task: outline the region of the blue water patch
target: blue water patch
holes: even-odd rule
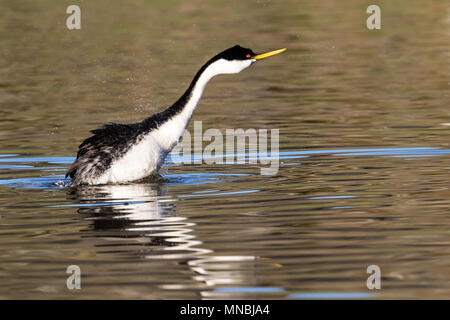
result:
[[[0,185],[6,185],[13,189],[18,188],[22,188],[26,189],[30,188],[35,189],[51,189],[65,187],[72,180],[66,179],[64,175],[47,175],[47,176],[23,178],[7,179],[0,179]],[[235,179],[242,176],[250,176],[247,174],[235,174],[213,173],[191,173],[189,174],[168,174],[164,176],[167,185],[198,185],[228,181],[232,178]],[[203,193],[196,196],[206,195],[210,192]],[[38,168],[31,167],[26,169],[34,170]],[[245,194],[245,191],[241,192]],[[214,192],[219,190],[215,190]]]
[[[282,152],[278,154],[267,154],[261,155],[253,153],[244,154],[218,155],[188,156],[183,156],[170,154],[166,159],[166,162],[172,165],[191,164],[207,162],[209,160],[214,159],[217,161],[210,161],[214,163],[229,164],[244,164],[249,162],[267,164],[278,159],[281,160],[293,159],[308,158],[308,155],[298,155],[294,152],[285,154]],[[175,161],[175,157],[179,158]],[[219,161],[216,160],[223,160]]]
[[[0,158],[0,162],[7,163],[27,163],[32,162],[39,163],[60,164],[70,164],[76,159],[73,157],[28,157],[30,158],[25,157],[21,158],[22,157],[14,158],[2,158],[4,157]],[[2,155],[5,156],[12,156],[10,155]]]
[[[306,158],[315,155],[346,156],[381,156],[400,157],[406,159],[450,155],[450,150],[433,147],[417,147],[413,148],[372,148],[350,149],[339,149],[288,151],[278,152],[279,160],[288,159]],[[45,172],[53,172],[64,171],[76,159],[73,157],[22,157],[18,154],[0,154],[0,170],[10,170],[11,172],[17,170],[30,170]],[[185,174],[163,174],[166,184],[171,185],[194,185],[223,182],[228,181],[244,176],[249,176],[250,174],[216,173],[187,173]],[[54,188],[59,188],[65,186],[71,180],[65,180],[63,175],[48,175],[46,176],[25,178],[9,179],[0,180],[0,185],[7,185],[12,188],[39,188],[43,189]],[[214,158],[220,158],[227,159],[231,157],[239,159],[238,161],[233,160],[231,164],[242,163],[248,163],[248,159],[275,160],[270,157],[278,155],[277,154],[263,153],[261,154],[249,152],[250,153],[240,153],[220,155],[213,155],[206,157],[185,157],[185,160],[190,160]],[[224,195],[257,192],[260,190],[247,190],[234,193],[228,193],[206,192],[199,194],[184,195],[179,197],[186,197]],[[326,196],[324,197],[312,197],[311,200],[348,198],[355,196]],[[167,158],[166,167],[181,165],[173,162],[172,155]],[[297,162],[290,163],[281,163],[282,166],[302,164]],[[240,161],[239,157],[244,157],[245,161]],[[63,165],[63,166],[54,166],[54,164]]]
[[[355,155],[355,153],[376,153],[388,155],[397,152],[411,152],[427,150],[435,150],[439,148],[431,147],[417,147],[415,148],[373,148],[351,149],[340,149],[318,150],[296,151],[280,152],[280,155],[286,155],[301,154],[305,155],[324,154],[338,154]]]
[[[19,154],[0,154],[0,158],[5,157],[12,157],[19,156]]]
[[[0,169],[11,169],[15,170],[24,169],[34,169],[35,167],[28,165],[0,165]]]
[[[67,183],[71,180],[70,179],[64,180],[64,175],[49,175],[49,176],[30,178],[5,179],[0,179],[0,185],[6,185],[13,189],[17,188],[21,188],[25,189],[29,188],[38,189],[46,189],[61,188],[66,184],[59,184],[57,183],[63,181]]]
[[[344,195],[340,196],[336,195],[338,196],[324,196],[310,197],[306,199],[311,200],[329,199],[339,199],[350,198],[354,198],[357,196],[349,195]]]
[[[374,294],[361,292],[325,292],[321,293],[296,293],[288,295],[287,298],[296,299],[352,299],[371,298],[375,296]]]
[[[368,156],[384,155],[396,157],[403,156],[414,156],[418,157],[423,156],[428,156],[435,155],[433,156],[441,155],[450,154],[450,150],[444,150],[432,148],[408,148],[410,149],[404,148],[405,149],[399,148],[401,149],[393,149],[389,151],[371,150],[358,151],[349,153],[337,153],[333,155],[336,156]]]
[[[284,166],[290,166],[301,165],[301,163],[296,162],[293,162],[289,163],[282,163],[279,165]]]
[[[194,164],[196,161],[201,163],[205,160],[216,159],[221,159],[224,164],[240,164],[247,163],[251,160],[258,161],[273,161],[277,155],[279,160],[283,160],[305,158],[315,155],[329,154],[335,156],[356,156],[379,155],[390,156],[403,155],[432,156],[450,154],[450,150],[441,149],[434,147],[416,147],[412,148],[372,148],[350,149],[335,149],[315,150],[293,151],[284,151],[277,153],[266,153],[260,154],[252,152],[217,155],[190,155],[184,156],[180,153],[172,153],[167,157],[167,162],[173,165],[176,164]],[[178,162],[174,162],[175,157],[178,158]]]

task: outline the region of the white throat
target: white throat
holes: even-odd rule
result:
[[[219,59],[208,66],[201,74],[194,85],[189,98],[181,112],[177,114],[158,128],[153,134],[160,146],[163,153],[167,154],[178,142],[184,133],[185,129],[187,128],[200,99],[207,83],[215,76],[219,74],[226,74],[237,73],[250,66],[255,60],[235,60],[231,61],[223,59]]]
[[[208,66],[203,72],[194,87],[189,100],[185,108],[190,110],[191,116],[194,111],[201,97],[205,87],[208,82],[215,76],[221,74],[231,74],[238,73],[247,68],[256,60],[231,60],[219,59]],[[187,122],[186,128],[188,124]]]
[[[178,142],[179,138],[183,135],[185,130],[188,126],[194,112],[199,102],[207,83],[215,76],[221,74],[231,74],[238,73],[251,65],[256,60],[231,60],[220,59],[210,64],[210,65],[203,71],[193,87],[191,94],[186,104],[181,112],[167,122],[167,128],[171,131],[171,135],[165,130],[163,132],[172,138],[167,140],[167,148],[170,150]],[[165,125],[160,128],[163,129]]]

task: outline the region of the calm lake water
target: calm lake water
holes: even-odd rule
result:
[[[66,10],[71,1],[1,1],[0,7],[0,298],[236,299],[313,299],[318,298],[411,299],[450,298],[450,107],[450,4],[445,1],[378,1],[382,11],[382,30],[367,30],[367,1],[236,1],[226,2],[109,1],[81,2],[82,30],[66,30]],[[168,159],[160,182],[84,187],[72,191],[64,187],[64,174],[76,154],[78,145],[92,130],[107,122],[134,123],[170,105],[181,95],[200,66],[215,54],[236,44],[261,52],[287,47],[286,53],[255,64],[240,74],[216,77],[208,86],[193,119],[203,121],[203,128],[280,129],[280,167],[277,176],[261,176],[260,165],[242,163],[182,165]],[[67,266],[78,265],[82,270],[81,290],[67,290]],[[368,265],[381,267],[381,290],[369,290],[366,285]]]

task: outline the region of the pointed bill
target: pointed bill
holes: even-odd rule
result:
[[[281,49],[257,55],[252,57],[252,59],[258,60],[266,58],[271,56],[276,55],[285,51],[286,49],[287,48],[282,48],[284,49]]]

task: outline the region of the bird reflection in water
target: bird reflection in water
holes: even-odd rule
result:
[[[212,252],[198,247],[201,243],[192,234],[194,223],[188,221],[187,217],[176,216],[176,200],[169,195],[167,185],[159,184],[142,184],[115,185],[89,186],[79,187],[72,193],[80,203],[79,213],[83,215],[85,219],[92,221],[92,227],[96,232],[96,237],[103,237],[111,240],[124,239],[128,243],[133,241],[145,247],[139,249],[139,254],[148,259],[175,259]]]
[[[125,255],[128,262],[131,254],[140,261],[153,261],[158,263],[169,260],[178,261],[179,268],[175,272],[181,272],[183,280],[175,282],[170,280],[158,285],[160,290],[175,290],[196,289],[199,296],[212,298],[216,296],[220,298],[226,297],[225,293],[214,292],[215,288],[224,286],[255,285],[257,281],[255,273],[256,265],[268,262],[251,255],[216,255],[213,250],[199,247],[204,243],[193,235],[196,225],[186,217],[176,216],[176,199],[169,194],[168,186],[164,184],[143,184],[88,186],[79,187],[71,191],[70,197],[74,197],[78,204],[78,212],[84,219],[92,222],[88,231],[87,238],[94,239],[97,253],[112,254],[119,259]],[[148,264],[141,267],[147,269]]]

